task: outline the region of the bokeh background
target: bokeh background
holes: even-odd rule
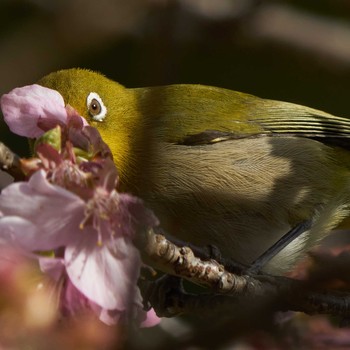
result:
[[[179,83],[198,83],[218,86],[250,93],[266,98],[277,99],[303,104],[342,116],[350,115],[350,0],[327,0],[309,1],[301,0],[279,1],[239,0],[50,0],[0,0],[0,95],[16,87],[34,83],[45,74],[62,68],[81,67],[97,70],[126,86],[133,87]],[[132,346],[150,348],[156,344],[160,347],[172,339],[185,333],[189,330],[176,320],[170,320],[161,331],[154,331]],[[1,123],[1,138],[19,154],[24,154],[27,145],[26,141],[9,133],[6,126]]]

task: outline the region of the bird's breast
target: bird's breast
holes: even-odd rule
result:
[[[209,145],[188,146],[165,143],[160,143],[145,156],[147,160],[137,172],[139,187],[139,194],[155,212],[165,230],[185,241],[201,245],[215,244],[224,255],[245,263],[252,261],[295,225],[314,216],[326,208],[331,213],[330,206],[337,208],[344,199],[333,199],[346,195],[341,180],[339,184],[339,167],[328,155],[329,148],[321,143],[309,139],[290,137],[259,137],[232,140]],[[334,182],[338,181],[339,194],[335,192]],[[348,183],[344,176],[344,187]],[[329,219],[335,221],[341,219]]]

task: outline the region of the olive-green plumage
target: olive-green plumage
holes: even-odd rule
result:
[[[299,255],[348,216],[350,212],[350,148],[350,119],[333,116],[324,112],[295,104],[264,99],[225,89],[199,85],[176,85],[129,89],[97,73],[80,69],[71,69],[53,73],[40,80],[39,84],[58,90],[63,96],[66,103],[71,105],[94,126],[98,128],[104,140],[109,144],[121,177],[120,181],[123,190],[134,193],[144,199],[160,219],[163,228],[183,240],[202,245],[212,244],[217,246],[223,254],[244,263],[250,263],[288,231],[305,220],[312,220],[313,224],[311,229],[293,242],[281,252],[266,266],[265,270],[275,273],[286,271]],[[98,95],[107,109],[107,113],[102,121],[94,121],[94,112],[87,96],[92,92]]]

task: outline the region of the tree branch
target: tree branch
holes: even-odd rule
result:
[[[1,170],[2,170],[13,176],[15,180],[23,180],[24,176],[22,171],[20,167],[20,158],[4,144],[5,143],[0,142],[0,166]]]
[[[209,288],[210,293],[197,295],[188,293],[182,288],[171,280],[170,286],[166,281],[148,283],[146,288],[154,289],[148,293],[152,305],[161,315],[170,317],[182,313],[205,313],[205,310],[212,311],[214,307],[229,307],[233,305],[260,302],[265,305],[269,304],[269,311],[285,311],[289,310],[300,311],[310,314],[331,314],[346,317],[350,316],[350,294],[336,291],[326,291],[314,290],[308,282],[296,280],[281,276],[273,276],[265,274],[253,275],[237,275],[226,270],[224,266],[212,259],[208,260],[203,260],[195,256],[191,248],[185,246],[181,247],[166,239],[164,235],[155,233],[153,230],[149,230],[140,241],[142,248],[143,255],[148,263],[165,273],[183,278],[195,284]],[[161,292],[166,293],[161,298]],[[160,303],[166,305],[154,305]]]

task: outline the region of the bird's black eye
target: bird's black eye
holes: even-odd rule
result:
[[[102,99],[101,98],[98,94],[94,92],[90,92],[90,93],[87,98],[87,107],[89,115],[91,116],[93,120],[102,122],[104,118],[105,118],[107,113],[107,109],[103,103]]]

